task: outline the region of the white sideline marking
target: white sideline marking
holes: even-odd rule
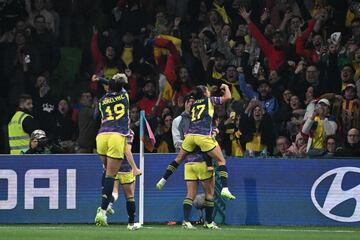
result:
[[[354,233],[359,231],[351,230],[331,230],[311,229],[284,229],[278,228],[274,229],[268,228],[244,228],[238,227],[240,228],[221,228],[221,230],[228,231],[269,231],[288,232],[314,232],[333,233]],[[152,227],[144,226],[141,228],[150,229],[162,229],[165,227],[171,227],[173,226],[156,227]],[[200,225],[200,227],[196,225],[194,225],[200,228],[198,229],[202,229]],[[181,227],[180,225],[177,227]]]
[[[275,229],[270,229],[264,228],[266,229],[250,228],[240,228],[236,230],[254,231],[262,231],[260,230],[267,231],[272,231],[289,232],[325,232],[334,233],[332,232],[341,233],[353,233],[358,231],[350,230],[330,230],[312,229],[283,229],[279,228]],[[232,228],[228,228],[230,229],[224,229],[227,230],[232,230]]]
[[[353,233],[358,232],[360,231],[350,230],[332,230],[310,229],[293,229],[277,228],[273,229],[269,228],[244,228],[240,227],[238,228],[223,228],[220,230],[229,231],[256,231],[287,232],[309,232],[330,233]],[[63,229],[70,228],[75,229],[79,227],[74,226],[65,226],[67,225],[59,226],[38,226],[31,225],[33,226],[14,226],[14,228],[25,228],[46,229]],[[165,226],[165,225],[160,227],[152,226],[148,226],[144,225],[146,226],[142,226],[142,228],[147,229],[159,229],[170,228],[174,226]],[[0,229],[9,228],[10,225],[6,226],[2,225],[4,226],[0,226]],[[201,226],[198,228],[202,230]],[[181,227],[180,225],[176,227]]]

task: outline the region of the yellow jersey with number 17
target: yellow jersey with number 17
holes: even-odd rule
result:
[[[211,136],[212,132],[212,120],[214,113],[214,105],[217,105],[222,104],[221,99],[220,97],[204,97],[202,98],[194,101],[190,111],[191,119],[190,125],[187,134],[192,135],[194,135]]]
[[[127,137],[130,133],[130,129],[129,124],[130,126],[129,111],[129,97],[126,91],[124,89],[119,92],[106,93],[99,101],[99,110],[101,114],[101,126],[98,133],[112,133],[110,132],[119,133]]]

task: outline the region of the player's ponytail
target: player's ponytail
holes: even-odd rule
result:
[[[203,98],[206,91],[206,86],[202,85],[198,85],[195,89],[194,91],[194,95],[193,95],[195,100],[197,100]]]

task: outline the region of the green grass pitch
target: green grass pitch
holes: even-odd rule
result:
[[[222,226],[222,230],[212,230],[204,229],[200,226],[195,230],[188,230],[182,229],[180,225],[169,226],[161,225],[146,225],[141,229],[137,231],[128,231],[125,225],[112,225],[108,227],[97,227],[93,225],[75,225],[71,224],[59,225],[55,224],[43,225],[38,225],[31,224],[27,225],[0,225],[0,240],[72,240],[83,239],[85,240],[124,239],[128,240],[139,239],[170,240],[174,239],[185,240],[237,239],[256,240],[337,240],[359,240],[360,232],[360,228],[318,227],[271,227],[249,226]]]

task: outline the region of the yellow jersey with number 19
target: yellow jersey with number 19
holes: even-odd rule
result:
[[[106,93],[99,101],[99,110],[101,114],[101,126],[98,133],[112,133],[110,132],[119,133],[127,137],[130,133],[130,129],[129,124],[130,124],[129,113],[129,97],[126,91],[124,89],[120,92]]]

